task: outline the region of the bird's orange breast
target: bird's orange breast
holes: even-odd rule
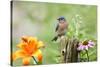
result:
[[[59,27],[61,31],[62,30],[66,29],[67,25],[66,23],[59,23]]]

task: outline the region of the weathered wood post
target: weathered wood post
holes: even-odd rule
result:
[[[68,39],[64,36],[62,36],[60,40],[60,47],[61,59],[61,63],[64,63],[64,58],[65,52],[66,48],[65,50],[66,44],[66,40]]]
[[[61,47],[61,57],[62,61],[61,59],[62,63],[68,63],[71,62],[69,63],[74,62],[78,62],[78,54],[77,47],[79,43],[78,39],[74,38],[67,38],[66,36],[62,36],[64,37],[61,37],[60,43]]]

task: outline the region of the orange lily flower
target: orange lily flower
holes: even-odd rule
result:
[[[22,59],[24,65],[29,65],[30,61],[30,60],[33,56],[34,59],[34,57],[38,59],[38,62],[42,62],[42,53],[40,49],[42,47],[44,47],[44,45],[42,41],[38,41],[37,38],[34,37],[24,36],[23,35],[21,43],[20,43],[16,46],[21,49],[19,50],[18,50],[14,53],[13,54],[12,59],[15,60],[19,58],[23,58]]]

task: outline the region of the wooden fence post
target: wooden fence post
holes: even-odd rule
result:
[[[67,63],[71,62],[69,63],[74,62],[78,62],[78,58],[79,60],[78,55],[77,47],[79,43],[79,40],[75,38],[70,38],[70,39],[64,36],[63,37],[62,36],[60,41],[61,49],[61,57],[62,61],[61,59],[62,63]]]

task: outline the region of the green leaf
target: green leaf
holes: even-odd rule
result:
[[[43,63],[41,62],[36,63],[39,65],[40,65]]]

